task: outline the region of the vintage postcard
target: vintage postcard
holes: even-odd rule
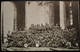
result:
[[[1,50],[4,51],[79,51],[79,43],[78,30],[78,26],[79,10],[79,1],[1,1]]]

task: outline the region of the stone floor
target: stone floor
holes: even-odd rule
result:
[[[64,48],[60,48],[48,47],[26,47],[28,48],[20,47],[11,47],[7,48],[7,44],[2,44],[1,47],[2,52],[3,50],[6,51],[6,50],[9,51],[79,51],[79,48],[69,49]]]
[[[37,47],[39,48],[35,47],[31,47],[25,48],[13,47],[7,48],[8,51],[79,51],[79,49],[70,49],[58,48],[46,47]]]

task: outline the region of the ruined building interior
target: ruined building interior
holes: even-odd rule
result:
[[[58,24],[62,29],[65,29],[66,27],[69,28],[76,28],[77,30],[78,24],[78,16],[79,18],[78,14],[79,16],[78,11],[79,11],[78,6],[78,2],[76,1],[77,2],[71,1],[50,1],[52,2],[48,1],[24,1],[22,2],[18,1],[20,2],[12,1],[6,1],[8,2],[3,1],[2,3],[1,1],[1,33],[2,35],[1,36],[3,41],[3,37],[7,37],[7,35],[8,31],[12,31],[10,32],[14,31],[19,30],[17,31],[22,31],[27,30],[30,26],[32,24],[36,25],[37,24],[41,24],[45,25],[45,23],[49,24],[50,26]],[[6,41],[4,38],[4,42]]]

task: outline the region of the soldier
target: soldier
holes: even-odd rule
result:
[[[40,42],[38,41],[36,41],[36,47],[39,47],[40,46]]]
[[[11,32],[9,30],[7,36],[10,36],[11,34]]]

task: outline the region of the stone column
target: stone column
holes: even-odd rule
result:
[[[14,2],[16,6],[17,10],[17,27],[18,31],[22,30],[23,31],[25,27],[25,2],[20,2],[22,1],[18,2]]]
[[[26,8],[30,3],[31,2],[27,1],[25,3],[25,29],[23,29],[27,31],[28,30],[27,25],[27,16],[26,18],[27,12],[26,13],[27,8]]]
[[[60,27],[63,29],[65,29],[65,25],[66,23],[65,24],[66,18],[66,14],[65,7],[65,3],[62,1],[60,1]]]
[[[4,35],[3,32],[4,34],[3,29],[3,2],[1,2],[1,43],[4,43]]]
[[[51,26],[54,25],[54,3],[52,2],[53,3],[49,3],[49,22]]]
[[[73,26],[71,27],[76,28],[78,27],[78,17],[79,13],[78,15],[79,7],[78,9],[79,5],[78,3],[80,2],[76,1],[73,1],[72,4],[72,10],[73,22]]]
[[[15,8],[14,9],[14,16],[15,14],[14,19],[14,25],[13,30],[16,31],[17,29],[17,9],[15,4],[13,3]]]
[[[54,5],[54,25],[58,24],[56,25],[60,26],[60,22],[59,24],[60,21],[60,19],[59,15],[60,17],[59,12],[59,1],[56,2],[55,0]]]

